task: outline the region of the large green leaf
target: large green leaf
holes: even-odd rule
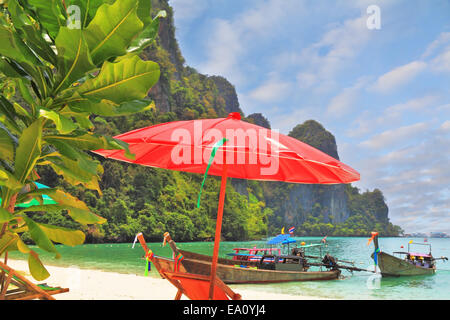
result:
[[[34,64],[41,65],[40,61],[39,61],[35,55],[30,49],[20,38],[13,30],[2,25],[0,25],[0,44],[1,42],[0,50],[0,54],[7,57],[15,60],[20,63],[24,63],[30,65]]]
[[[55,42],[58,53],[58,72],[57,83],[54,90],[55,93],[67,87],[74,82],[84,76],[85,73],[95,68],[92,61],[89,51],[81,29],[70,29],[66,27],[61,27]]]
[[[67,245],[72,246],[83,244],[85,239],[85,235],[82,231],[78,230],[73,230],[66,228],[55,226],[44,224],[39,224],[40,228],[43,230],[50,240],[56,243],[59,243]]]
[[[0,95],[0,123],[4,124],[12,133],[19,134],[21,133],[21,129],[16,120],[16,115],[14,111],[14,107],[4,96]]]
[[[145,26],[142,32],[132,42],[128,51],[132,53],[137,53],[139,54],[154,41],[159,31],[160,19],[166,17],[166,13],[163,9],[163,11],[159,11],[157,15],[149,24]]]
[[[17,242],[19,237],[17,234],[6,231],[0,239],[0,257],[6,251],[16,251],[17,249]]]
[[[137,12],[138,5],[137,0],[121,0],[115,2],[111,5],[104,3],[97,11],[95,16],[86,29],[86,40],[90,49],[93,61],[96,65],[112,57],[124,55],[131,41],[143,29],[143,23],[138,19]]]
[[[29,218],[25,216],[23,216],[24,219],[28,227],[29,233],[31,237],[38,247],[48,252],[57,254],[56,255],[56,259],[60,257],[60,255],[56,249],[56,248],[52,242],[47,236],[46,234],[36,222]]]
[[[19,144],[16,151],[15,160],[15,176],[17,180],[23,183],[29,175],[34,168],[39,158],[41,152],[42,134],[42,120],[38,119],[32,123],[29,127],[24,129],[22,134],[19,139]]]
[[[58,150],[60,154],[64,156],[69,158],[69,159],[77,162],[79,167],[83,170],[89,172],[93,174],[97,174],[98,162],[91,159],[90,156],[85,153],[79,151],[68,143],[57,139],[52,141],[52,145]]]
[[[8,193],[12,193],[12,191],[18,190],[22,188],[23,187],[23,183],[19,182],[15,176],[8,171],[0,167],[0,186],[4,186],[8,189]]]
[[[101,196],[102,194],[98,181],[98,175],[92,173],[84,170],[78,166],[77,161],[70,160],[69,158],[65,157],[61,159],[57,159],[49,157],[48,159],[48,163],[42,163],[45,164],[49,164],[57,174],[63,176],[66,181],[72,185],[75,186],[80,184],[91,190],[96,190]],[[97,172],[101,168],[101,164],[97,166]]]
[[[69,144],[73,147],[82,150],[91,150],[104,149],[113,150],[111,149],[125,150],[129,156],[133,156],[129,154],[128,144],[118,139],[111,138],[106,136],[102,136],[95,134],[87,133],[77,135],[53,135],[45,136],[44,140],[52,145],[56,141],[61,141]]]
[[[12,218],[13,220],[13,215],[8,211],[5,209],[0,207],[0,223],[4,223],[10,221]]]
[[[49,273],[40,260],[38,254],[32,250],[29,252],[28,263],[30,272],[34,279],[38,281],[42,281],[48,278],[50,275]]]
[[[139,18],[143,23],[144,27],[151,23],[152,19],[151,14],[151,0],[138,0],[137,14]]]
[[[77,222],[84,225],[89,224],[101,224],[106,222],[106,219],[91,212],[87,206],[81,201],[75,198],[77,202],[73,202],[73,205],[67,204],[59,204],[39,205],[33,206],[16,211],[16,214],[22,214],[26,212],[32,212],[45,211],[56,212],[64,210],[67,210],[70,217]],[[68,201],[72,201],[73,196],[70,196]],[[51,194],[52,198],[55,198],[55,194]]]
[[[68,8],[73,5],[79,6],[77,7],[80,8],[81,17],[81,28],[85,28],[90,22],[94,17],[98,9],[102,4],[107,3],[112,4],[116,0],[66,0],[67,9]]]
[[[136,100],[126,101],[120,104],[113,103],[112,101],[106,100],[97,101],[95,100],[81,97],[77,101],[73,101],[68,105],[70,105],[70,109],[78,113],[85,113],[89,112],[101,116],[120,116],[132,114],[154,109],[154,103],[151,101],[142,99]]]
[[[42,36],[40,31],[27,15],[23,8],[19,4],[18,0],[8,0],[8,7],[14,27],[26,41],[33,51],[52,64],[56,64],[56,56],[52,49]]]
[[[76,89],[79,94],[88,98],[98,100],[106,99],[118,104],[126,101],[142,99],[147,96],[148,91],[159,80],[160,70],[158,64],[151,61],[144,61],[135,55],[134,57],[122,60],[116,63],[105,62],[96,78],[88,80]]]
[[[57,35],[60,27],[66,26],[66,19],[64,15],[64,8],[62,0],[44,0],[46,1],[38,0],[26,0],[30,5],[34,7],[34,12],[36,12],[39,21],[43,27],[47,30],[49,35],[54,39]]]
[[[0,127],[0,159],[11,161],[14,157],[14,143],[13,139],[9,133],[8,134],[7,130]]]
[[[55,125],[58,132],[62,134],[67,134],[73,131],[77,128],[77,125],[70,119],[54,111],[41,108],[39,111],[41,117],[48,119],[49,119],[54,122]]]

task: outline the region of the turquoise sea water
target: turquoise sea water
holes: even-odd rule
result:
[[[352,276],[351,272],[343,271],[344,279],[327,281],[281,283],[283,284],[231,285],[235,290],[242,288],[288,294],[313,296],[325,298],[356,299],[450,299],[450,262],[437,261],[437,274],[431,276],[388,278],[382,278],[377,285],[377,280],[372,273],[362,272],[355,272]],[[75,266],[82,268],[143,275],[145,267],[145,261],[142,257],[144,253],[138,242],[133,250],[131,244],[88,244],[75,247],[57,246],[63,258],[55,259],[50,255],[38,250],[45,264],[60,266]],[[328,246],[323,253],[327,251],[332,255],[343,260],[355,261],[355,266],[365,269],[369,268],[373,269],[373,260],[369,257],[373,251],[373,245],[367,246],[367,238],[337,238],[328,238]],[[382,250],[388,253],[395,251],[402,251],[401,246],[407,247],[408,242],[412,238],[380,238],[379,242]],[[224,257],[236,247],[265,247],[265,241],[253,241],[249,242],[221,242],[220,256]],[[450,239],[434,239],[428,239],[435,257],[445,256],[450,257]],[[190,242],[176,244],[181,248],[187,250],[205,254],[212,254],[213,242]],[[162,243],[148,243],[149,247],[153,250],[156,255],[171,257],[172,253],[169,246],[162,247]],[[307,244],[320,242],[320,238],[294,238]],[[319,253],[318,249],[312,247],[307,254],[315,255]],[[18,253],[13,253],[10,258],[17,259],[26,258]],[[158,276],[153,267],[151,275]],[[419,243],[424,239],[412,239]],[[418,251],[427,249],[419,247]]]

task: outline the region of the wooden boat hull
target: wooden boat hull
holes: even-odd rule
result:
[[[169,271],[174,271],[175,265],[175,263],[173,259],[171,259],[154,255],[153,258],[153,263],[157,263],[158,264],[160,269],[162,270]],[[183,265],[181,264],[180,263],[179,270],[179,271],[183,272],[187,272]],[[163,274],[161,272],[160,275],[163,278],[165,278]]]
[[[340,274],[340,270],[322,271],[283,271],[259,269],[248,268],[244,268],[234,265],[244,265],[239,261],[221,258],[217,266],[216,275],[224,282],[230,284],[268,283],[301,281],[333,280],[338,278]],[[182,263],[187,272],[197,274],[210,275],[211,265],[211,257],[182,250],[178,250],[184,257]],[[254,262],[246,262],[248,266],[253,267],[258,264]]]
[[[394,277],[403,276],[431,275],[435,273],[435,267],[430,268],[426,268],[414,265],[404,260],[383,252],[377,253],[377,260],[382,276],[388,277],[390,276]],[[373,259],[373,253],[372,256]]]

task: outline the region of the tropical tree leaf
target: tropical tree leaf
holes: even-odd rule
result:
[[[56,63],[56,55],[48,44],[41,35],[40,31],[37,28],[35,23],[33,23],[26,13],[17,0],[8,0],[8,11],[10,12],[12,21],[16,30],[20,32],[22,36],[26,39],[27,43],[32,49],[35,52],[44,59],[55,65]]]
[[[1,127],[0,128],[0,159],[10,161],[14,159],[14,145],[15,147],[14,141],[9,132]]]
[[[106,3],[100,6],[97,11],[95,16],[86,29],[86,40],[90,49],[92,60],[96,65],[112,57],[126,54],[126,50],[132,40],[143,28],[143,23],[138,19],[137,12],[138,5],[137,0],[119,0],[110,5]]]
[[[9,221],[15,217],[10,213],[10,212],[5,209],[0,207],[0,223],[4,223]]]
[[[131,43],[128,52],[135,53],[139,54],[154,41],[158,33],[159,29],[160,22],[160,18],[166,18],[166,11],[163,10],[158,12],[157,16],[147,25],[146,25],[141,33]]]
[[[40,118],[32,123],[29,127],[23,130],[23,133],[19,139],[19,143],[16,151],[15,160],[15,176],[17,180],[23,183],[29,175],[33,169],[40,155],[42,135],[42,122]]]
[[[23,187],[23,183],[17,180],[15,176],[8,171],[1,168],[0,169],[0,186],[4,186],[8,188],[7,193],[11,193],[12,191],[21,189]]]
[[[6,251],[13,251],[17,250],[17,240],[19,237],[17,234],[6,231],[0,239],[0,256]]]
[[[55,257],[60,259],[60,255],[56,249],[56,248],[52,242],[38,224],[31,219],[25,216],[23,216],[23,218],[27,224],[29,233],[31,237],[38,247],[46,251],[51,253],[55,253]]]
[[[55,41],[56,47],[58,51],[58,61],[57,65],[58,69],[57,83],[55,86],[54,93],[58,92],[62,89],[64,89],[77,80],[84,76],[85,73],[94,69],[95,67],[90,56],[89,49],[84,38],[82,29],[70,29],[66,27],[61,27],[59,33]]]
[[[61,141],[69,144],[73,147],[82,150],[90,150],[105,149],[112,150],[114,149],[125,150],[128,157],[133,158],[134,156],[130,154],[128,144],[118,139],[111,138],[106,136],[101,136],[96,134],[88,133],[84,133],[79,135],[49,135],[44,137],[43,139],[50,144],[54,144],[56,140],[57,141]]]
[[[83,244],[85,239],[85,235],[82,231],[78,230],[74,230],[66,228],[55,226],[44,224],[39,224],[39,226],[45,233],[51,241],[67,245],[72,246]]]
[[[23,78],[18,78],[17,80],[16,78],[17,87],[18,87],[21,94],[25,101],[31,106],[33,106],[35,103],[34,99],[30,92],[29,87],[29,81]]]
[[[9,58],[16,60],[17,62],[26,64],[30,66],[34,64],[37,65],[42,65],[42,64],[33,52],[29,48],[20,38],[17,34],[13,32],[11,28],[8,28],[0,24],[0,43],[2,44],[0,47],[0,54]]]
[[[30,272],[34,279],[38,281],[42,281],[48,278],[50,275],[46,268],[44,266],[39,258],[38,254],[32,250],[31,249],[28,258],[28,264]]]
[[[17,242],[16,244],[19,251],[25,254],[29,254],[31,251],[31,249],[22,241],[20,237],[17,238]]]
[[[77,125],[70,119],[54,111],[49,110],[42,108],[39,111],[41,117],[43,117],[50,120],[54,122],[55,125],[58,132],[62,134],[67,134],[73,131],[77,128]]]
[[[106,219],[95,214],[91,212],[89,208],[81,201],[77,199],[77,202],[74,202],[72,205],[68,204],[58,204],[38,205],[27,208],[22,209],[16,212],[16,214],[22,214],[26,212],[30,212],[47,211],[56,212],[66,210],[71,218],[75,221],[80,223],[84,225],[91,224],[101,224],[106,222]],[[56,201],[54,193],[50,196]]]
[[[49,164],[57,174],[63,176],[66,181],[74,186],[81,184],[87,188],[92,190],[96,190],[101,196],[102,194],[98,181],[98,176],[90,172],[86,171],[79,167],[77,162],[64,157],[63,159],[57,159],[49,158]],[[97,165],[98,170],[102,165]]]
[[[147,100],[142,99],[136,100],[126,101],[120,104],[113,103],[112,101],[106,100],[96,101],[92,99],[85,98],[81,98],[76,102],[70,103],[70,108],[74,111],[81,113],[91,112],[92,113],[101,116],[120,116],[132,114],[141,112],[156,108],[154,107],[154,102]]]
[[[80,16],[81,24],[81,28],[84,29],[90,22],[94,17],[98,9],[101,5],[105,3],[111,4],[116,0],[68,0],[67,2],[66,0],[67,8],[68,8],[73,5],[75,5],[79,7],[81,12],[81,18]]]
[[[37,15],[38,20],[41,24],[47,31],[50,37],[54,39],[57,35],[61,27],[66,26],[66,19],[64,15],[65,12],[62,1],[58,0],[48,0],[44,1],[40,0],[26,0],[33,8]]]
[[[97,174],[97,170],[99,163],[93,160],[86,154],[77,150],[77,149],[71,146],[70,144],[60,140],[54,139],[51,144],[56,147],[61,155],[68,157],[69,159],[77,162],[80,168],[95,175]]]
[[[0,95],[0,122],[4,124],[8,129],[14,133],[20,133],[21,129],[16,120],[16,116],[15,112],[14,107],[4,96]]]
[[[87,80],[81,86],[77,87],[76,92],[85,97],[98,100],[106,99],[118,104],[126,101],[143,99],[147,94],[151,87],[158,81],[160,73],[159,65],[151,61],[144,61],[137,56],[122,60],[116,63],[105,62],[96,78]],[[69,103],[71,109],[74,103]]]

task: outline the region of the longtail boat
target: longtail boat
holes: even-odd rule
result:
[[[270,283],[300,281],[331,280],[338,279],[341,272],[337,267],[331,267],[325,271],[308,271],[310,266],[303,257],[292,255],[281,256],[267,255],[263,255],[259,261],[239,261],[223,258],[219,258],[217,268],[217,275],[224,282],[230,284],[259,283]],[[182,265],[188,273],[192,273],[206,275],[210,275],[212,257],[205,255],[179,249],[168,233],[165,233],[165,240],[170,246],[175,256],[183,255]],[[276,263],[272,262],[275,258]]]
[[[431,275],[436,272],[436,261],[441,259],[445,261],[449,259],[446,257],[434,258],[431,253],[431,245],[427,243],[418,243],[408,242],[408,251],[393,252],[393,255],[384,252],[380,250],[378,240],[378,233],[374,232],[373,231],[372,236],[375,248],[375,252],[371,256],[375,263],[379,267],[382,276],[387,277]],[[410,244],[420,245],[429,247],[429,253],[418,253],[410,251]],[[399,256],[394,256],[394,254],[398,254]]]

